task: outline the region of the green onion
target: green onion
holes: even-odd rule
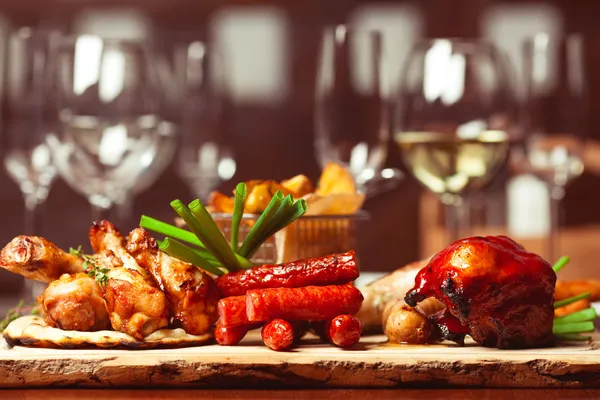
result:
[[[555,263],[553,267],[552,267],[555,273],[557,273],[570,261],[569,257],[563,256]]]
[[[591,336],[582,336],[578,334],[574,333],[565,333],[563,334],[558,334],[554,335],[560,340],[565,341],[587,341],[591,340]]]
[[[293,210],[294,199],[293,199],[292,195],[287,195],[282,201],[277,210],[273,216],[268,222],[265,226],[264,231],[265,232],[263,241],[270,237],[269,233],[273,231],[279,224],[279,222],[288,218],[288,216]]]
[[[237,269],[239,266],[237,259],[227,243],[224,237],[210,216],[208,216],[209,223],[207,223],[206,216],[199,212],[197,214],[203,221],[199,221],[189,208],[184,205],[180,200],[175,200],[171,202],[171,206],[176,212],[186,223],[190,229],[205,245],[208,251],[212,253],[227,269]],[[214,227],[212,230],[211,222]]]
[[[140,222],[140,227],[148,230],[192,244],[202,247],[205,247],[202,243],[192,232],[155,219],[145,215],[142,215]]]
[[[278,210],[284,198],[283,194],[279,191],[277,191],[262,214],[260,216],[254,225],[238,252],[242,257],[249,258],[260,246],[266,239],[265,237],[267,233],[265,230],[268,226],[269,223]]]
[[[590,297],[592,295],[588,292],[587,292],[570,298],[558,301],[554,303],[554,308],[560,308],[573,303],[580,300]]]
[[[239,244],[239,227],[243,216],[245,203],[247,194],[247,188],[244,183],[240,183],[236,186],[234,208],[232,218],[231,237],[230,242],[231,248],[233,252],[237,252]]]
[[[577,322],[569,323],[554,325],[553,328],[553,333],[556,334],[581,333],[582,332],[592,332],[595,330],[593,321],[586,321],[584,322]]]
[[[598,317],[595,309],[591,307],[563,316],[554,319],[554,325],[568,323],[579,322],[592,321]]]
[[[160,249],[171,256],[192,264],[206,271],[218,276],[223,275],[224,271],[218,268],[211,263],[200,256],[192,249],[177,240],[171,238],[167,238],[160,243]]]
[[[308,208],[306,201],[304,199],[300,199],[294,203],[291,209],[286,216],[286,218],[281,220],[277,222],[276,226],[268,233],[267,238],[273,235],[284,228],[292,223],[300,217],[305,214]]]

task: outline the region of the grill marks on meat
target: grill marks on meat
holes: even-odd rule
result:
[[[556,275],[549,264],[539,256],[529,252],[508,237],[503,236],[489,237],[472,237],[455,242],[437,254],[417,275],[414,286],[404,298],[411,307],[426,298],[433,296],[445,304],[449,312],[440,315],[438,327],[443,325],[447,331],[446,335],[460,342],[467,331],[480,345],[502,348],[524,348],[549,346],[553,343],[552,326],[554,313],[553,302]]]
[[[217,306],[219,295],[216,284],[208,274],[197,267],[174,258],[159,250],[157,244],[147,231],[141,228],[137,228],[128,235],[127,246],[128,252],[133,255],[138,263],[149,271],[166,295],[169,302],[170,314],[179,322],[186,332],[197,335],[207,332],[218,317]]]
[[[14,273],[19,274],[28,279],[36,280],[42,282],[49,283],[57,279],[65,273],[74,273],[83,272],[83,261],[78,257],[70,254],[60,249],[52,243],[41,237],[33,236],[17,236],[9,243],[4,247],[0,253],[0,267]]]

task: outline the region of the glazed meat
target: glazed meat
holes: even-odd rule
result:
[[[109,221],[103,221],[94,224],[90,230],[90,241],[94,250],[99,253],[95,256],[96,261],[108,270],[106,283],[103,288],[104,297],[113,329],[126,333],[140,340],[157,330],[167,326],[169,319],[168,303],[165,295],[158,287],[148,272],[138,264],[132,256],[125,249],[125,239],[117,229]]]
[[[9,243],[4,247],[0,253],[0,267],[17,274],[24,276],[25,278],[48,283],[58,279],[62,275],[66,273],[75,273],[83,271],[83,262],[79,257],[70,254],[60,249],[52,243],[41,237],[31,236],[17,236]]]
[[[51,326],[66,330],[89,331],[96,331],[110,328],[110,321],[101,289],[94,279],[83,273],[76,274],[64,274],[57,280],[51,282],[42,295],[38,297],[38,302],[42,307],[44,319]]]
[[[219,295],[216,284],[207,273],[192,265],[174,258],[159,250],[156,242],[143,228],[137,228],[128,235],[127,248],[128,252],[133,255],[138,263],[149,271],[165,292],[168,300],[171,314],[181,325],[187,333],[198,335],[208,331],[217,318],[217,303],[219,299]]]
[[[463,338],[467,331],[475,341],[484,346],[503,348],[527,348],[549,346],[553,341],[552,328],[554,315],[553,298],[556,281],[556,275],[549,264],[539,256],[529,252],[508,237],[503,236],[473,237],[455,242],[434,256],[427,265],[417,275],[414,286],[404,298],[411,307],[428,297],[435,297],[446,305],[447,311],[441,314],[440,328],[447,327],[447,337],[458,341],[456,333]]]

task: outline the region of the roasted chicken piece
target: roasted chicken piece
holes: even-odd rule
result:
[[[48,283],[58,279],[65,273],[74,273],[83,272],[83,260],[60,249],[52,243],[41,237],[33,236],[17,236],[3,248],[0,254],[0,267],[17,274],[24,276],[25,278]]]
[[[174,258],[159,250],[156,242],[145,229],[139,228],[132,231],[128,236],[127,247],[128,252],[133,255],[138,263],[149,271],[165,292],[168,300],[171,314],[181,325],[186,332],[195,335],[206,333],[218,317],[217,306],[219,295],[216,284],[207,273],[192,265]]]
[[[42,295],[38,297],[38,303],[42,306],[43,316],[48,325],[65,330],[88,331],[96,331],[110,328],[110,321],[101,289],[95,280],[84,273],[75,274],[64,274],[57,280],[51,282]]]
[[[459,342],[467,332],[478,343],[484,346],[503,348],[527,348],[548,346],[553,343],[552,327],[554,314],[553,299],[556,281],[556,275],[549,263],[527,250],[506,236],[468,237],[453,243],[434,256],[427,265],[417,275],[414,287],[406,294],[405,301],[412,307],[427,298],[434,297],[446,304],[446,309],[438,319],[438,325],[444,334],[444,327],[448,328],[445,337]]]
[[[169,321],[168,304],[165,294],[160,290],[148,272],[138,264],[132,256],[125,249],[125,239],[117,229],[108,220],[93,224],[90,230],[90,241],[94,250],[98,253],[94,259],[108,270],[107,275],[107,280],[103,288],[104,297],[113,329],[129,334],[139,340],[159,329],[167,326]]]

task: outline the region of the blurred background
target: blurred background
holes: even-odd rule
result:
[[[229,193],[237,182],[253,179],[284,179],[300,173],[317,180],[322,165],[315,149],[319,68],[323,68],[321,50],[325,27],[344,23],[356,30],[378,29],[381,33],[380,108],[389,110],[389,121],[395,118],[400,88],[406,88],[406,66],[416,59],[412,47],[424,38],[486,39],[495,45],[511,71],[502,71],[504,89],[515,106],[515,120],[522,114],[518,105],[527,92],[523,41],[541,32],[557,37],[579,32],[584,39],[581,59],[587,73],[585,77],[586,101],[574,108],[587,111],[578,115],[577,130],[586,139],[577,160],[584,168],[559,184],[565,193],[558,193],[561,207],[557,254],[569,254],[574,261],[573,276],[600,276],[596,261],[600,255],[600,209],[596,206],[600,193],[600,116],[600,34],[596,16],[600,14],[600,3],[591,0],[557,1],[429,0],[425,1],[307,0],[112,0],[3,0],[0,4],[0,56],[2,104],[0,150],[5,166],[0,171],[0,241],[3,245],[19,233],[32,230],[65,248],[87,243],[87,231],[93,216],[104,214],[107,198],[114,206],[110,211],[124,231],[134,226],[142,213],[167,221],[173,214],[168,204],[174,198],[190,199],[216,189]],[[18,80],[35,73],[36,60],[28,59],[20,65],[11,54],[11,33],[30,40],[35,30],[60,32],[73,35],[92,34],[114,39],[147,40],[153,47],[153,57],[140,63],[135,48],[123,59],[115,58],[113,64],[132,62],[135,80],[145,87],[122,101],[128,108],[143,107],[152,114],[159,105],[164,121],[146,120],[151,130],[159,132],[152,145],[152,173],[126,171],[114,181],[131,180],[126,196],[112,196],[109,187],[101,197],[89,196],[97,188],[85,188],[85,179],[72,171],[84,171],[85,165],[60,165],[61,144],[66,140],[58,134],[47,147],[36,148],[36,120],[52,126],[53,93],[61,93],[55,103],[70,101],[69,89],[52,76],[41,80],[47,104],[40,108],[18,96]],[[401,169],[405,177],[391,189],[369,196],[363,208],[370,213],[370,220],[359,225],[358,248],[364,270],[389,271],[434,252],[446,243],[447,228],[441,198],[417,182],[394,140],[394,134],[385,135],[385,156],[379,168]],[[471,202],[469,232],[508,233],[538,252],[547,252],[546,242],[551,231],[551,193],[546,182],[507,161]],[[224,87],[211,103],[219,117],[208,122],[195,120],[199,112],[192,104],[173,100],[160,70],[184,68],[186,89],[195,85],[191,58],[201,65],[206,50],[217,55],[210,62]],[[355,96],[362,101],[354,104],[358,111],[344,114],[348,128],[365,122],[369,88]],[[213,147],[205,148],[202,161],[185,152],[194,146],[194,129],[214,135]],[[28,168],[38,168],[35,187],[28,185],[27,171],[19,167],[19,143],[28,138]],[[21,283],[17,277],[0,270],[0,294],[18,293]],[[59,65],[61,49],[48,49],[48,61]],[[78,122],[69,116],[72,129],[83,129],[94,121]],[[567,109],[554,108],[539,112],[547,119]],[[89,69],[93,51],[80,60],[83,69]],[[179,44],[185,43],[186,60],[177,59]],[[94,107],[95,92],[89,92],[89,102],[79,107]],[[357,59],[369,59],[369,49],[364,49]],[[35,88],[34,78],[26,78],[32,92]],[[187,130],[183,135],[172,133],[181,127]],[[84,45],[89,49],[96,45],[93,40]],[[25,45],[17,53],[28,54]],[[78,57],[66,50],[65,57]],[[154,73],[144,70],[154,65]],[[111,50],[107,40],[104,52]]]

